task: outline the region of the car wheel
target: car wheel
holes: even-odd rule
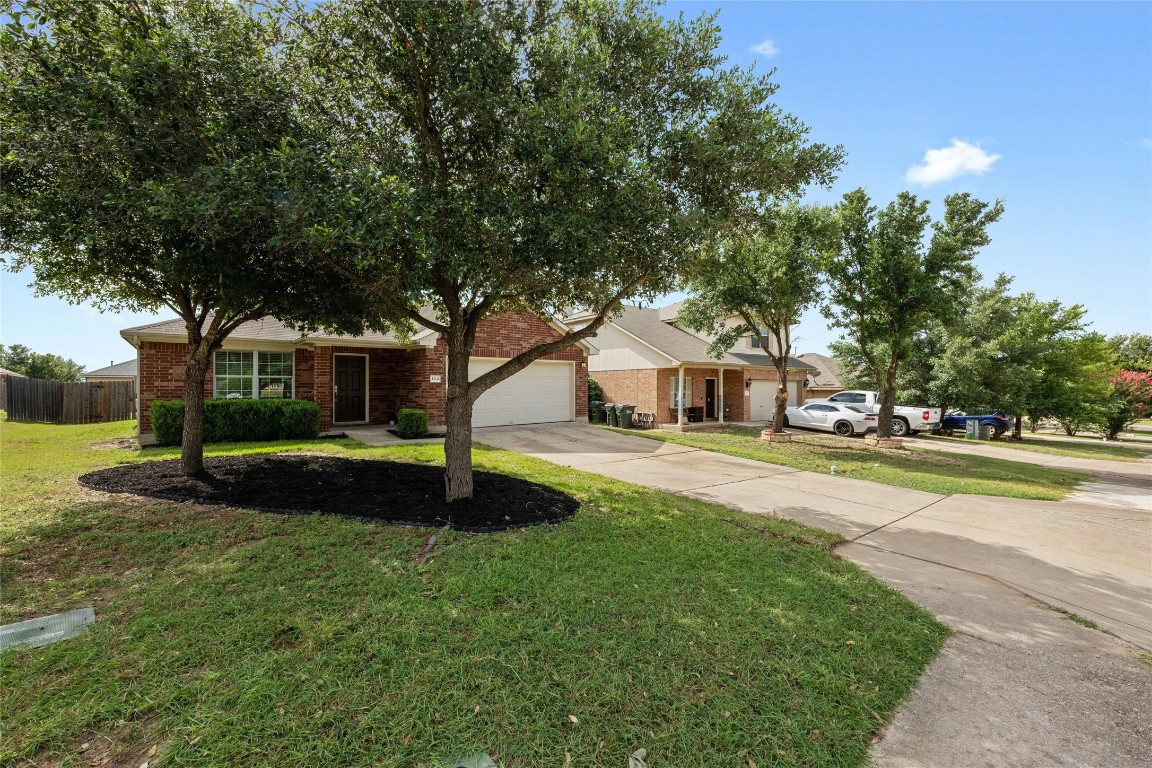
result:
[[[784,428],[788,428],[790,426],[789,424],[789,420],[787,416],[784,416],[782,422]]]
[[[835,433],[840,436],[843,437],[851,436],[854,431],[852,424],[850,422],[841,420],[835,423],[834,428]]]
[[[903,437],[908,435],[910,431],[908,422],[902,418],[895,418],[892,420],[891,431],[891,435],[894,437]]]

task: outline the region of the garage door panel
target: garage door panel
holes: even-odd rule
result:
[[[556,422],[572,420],[574,400],[574,367],[570,363],[538,361],[496,385],[479,397],[474,407],[473,427]],[[504,361],[475,359],[470,362],[469,374],[471,380],[499,366]]]
[[[753,380],[749,388],[750,406],[750,418],[755,421],[771,420],[774,415],[774,402],[776,382],[768,380]]]

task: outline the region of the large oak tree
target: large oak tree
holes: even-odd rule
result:
[[[273,246],[279,232],[282,205],[277,148],[301,132],[291,82],[279,57],[279,26],[227,0],[104,0],[35,0],[8,5],[9,23],[0,34],[0,126],[5,144],[0,166],[5,192],[0,198],[0,247],[15,254],[11,270],[33,269],[37,290],[110,309],[172,310],[185,322],[189,354],[184,380],[185,417],[182,450],[183,469],[191,474],[202,470],[203,388],[213,353],[240,323],[269,314],[296,321],[359,330],[366,312],[355,300],[335,293],[340,281],[306,263],[302,251]]]
[[[301,239],[390,310],[441,334],[447,343],[446,494],[449,501],[472,497],[471,428],[473,406],[483,392],[542,357],[593,335],[627,297],[654,297],[678,285],[685,262],[739,207],[793,193],[804,184],[825,181],[839,160],[839,151],[807,142],[805,127],[770,103],[776,86],[766,77],[727,65],[717,51],[719,31],[712,17],[666,20],[647,3],[634,0],[417,3],[404,0],[342,0],[313,8],[304,4],[289,16],[319,119],[327,122],[328,148],[300,147],[285,153],[286,167],[296,182]],[[535,346],[471,381],[467,367],[480,322],[497,313],[525,310],[555,320],[578,309],[590,312],[590,323]]]
[[[900,368],[913,353],[916,336],[926,330],[934,321],[948,327],[956,322],[964,305],[964,293],[976,276],[973,260],[978,250],[990,241],[986,229],[1003,214],[1002,203],[983,203],[966,193],[946,196],[943,219],[932,223],[926,202],[905,191],[883,209],[876,208],[863,188],[846,194],[839,206],[840,240],[838,252],[827,264],[829,295],[824,311],[832,326],[843,329],[845,339],[857,349],[874,381],[878,382],[881,402],[877,435],[890,438]]]

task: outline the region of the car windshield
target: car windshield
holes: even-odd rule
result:
[[[853,405],[846,405],[842,407],[847,410],[859,413],[870,413],[867,410]]]

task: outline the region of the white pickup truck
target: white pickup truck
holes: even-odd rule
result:
[[[937,428],[941,421],[941,412],[940,408],[914,407],[896,405],[893,413],[892,436],[901,437]],[[805,404],[816,402],[828,402],[854,405],[859,408],[864,408],[874,413],[878,413],[880,409],[879,393],[875,391],[862,391],[857,390],[839,392],[827,398],[805,400]]]

